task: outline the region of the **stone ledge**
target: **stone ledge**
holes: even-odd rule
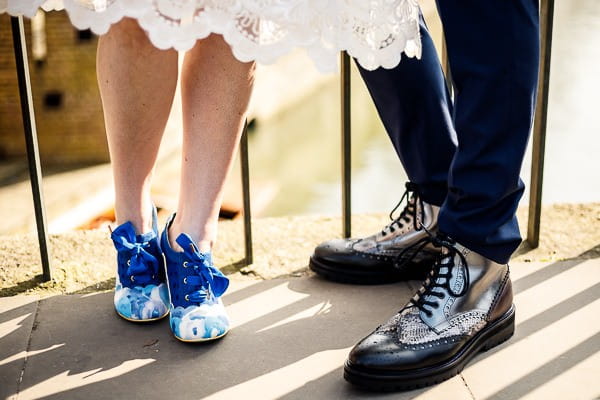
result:
[[[86,293],[112,289],[114,284],[114,251],[107,231],[101,230],[73,232],[50,236],[54,281],[40,284],[39,277],[41,269],[36,237],[32,235],[3,236],[0,245],[0,296],[7,296],[23,293],[33,294]],[[314,247],[323,241],[340,236],[341,224],[340,217],[306,216],[300,217],[260,218],[253,221],[254,254],[255,262],[250,266],[243,266],[244,246],[242,220],[220,221],[218,242],[215,251],[215,259],[218,266],[234,280],[259,279],[272,279],[278,277],[303,276],[309,274],[307,263]],[[600,203],[555,205],[544,207],[540,248],[531,251],[525,244],[518,250],[512,262],[548,262],[576,258],[600,258]],[[356,237],[377,232],[388,220],[386,214],[358,215],[353,217],[353,232]],[[526,226],[526,210],[519,210],[520,219],[523,233]]]

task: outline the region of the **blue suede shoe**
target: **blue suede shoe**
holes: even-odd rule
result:
[[[200,342],[218,339],[224,336],[229,330],[229,320],[220,297],[227,290],[230,280],[225,276],[213,265],[210,253],[201,253],[191,238],[186,234],[180,234],[175,241],[185,250],[179,253],[170,247],[168,230],[171,225],[175,215],[171,215],[161,236],[161,246],[164,252],[166,263],[167,279],[171,303],[170,310],[170,324],[172,332],[177,339],[187,342]]]
[[[119,226],[110,234],[117,251],[117,273],[114,300],[115,309],[122,318],[135,322],[146,322],[161,319],[169,313],[169,297],[165,277],[163,256],[159,244],[156,223],[156,210],[153,209],[153,231],[136,236],[134,225],[129,221]]]

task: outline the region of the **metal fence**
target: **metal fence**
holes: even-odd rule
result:
[[[23,20],[23,17],[11,17],[11,22],[21,104],[31,185],[32,189],[38,237],[44,282],[52,279],[48,242],[47,226],[42,188],[40,184],[42,180],[34,110],[33,105]],[[533,133],[529,212],[527,239],[531,247],[536,248],[539,244],[545,141],[547,122],[548,99],[554,8],[554,0],[540,0],[540,24],[541,46],[540,76],[538,86],[538,98]],[[351,234],[351,98],[350,57],[342,52],[340,65],[341,107],[341,161],[342,191],[341,195],[342,207],[342,235],[348,238]],[[242,177],[245,248],[245,263],[250,265],[253,261],[252,230],[251,222],[248,135],[246,124],[241,140],[240,153]],[[443,63],[447,66],[444,50]]]

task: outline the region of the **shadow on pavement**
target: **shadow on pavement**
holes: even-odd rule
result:
[[[117,317],[112,308],[112,293],[56,296],[37,301],[31,300],[11,305],[6,298],[1,300],[0,326],[0,373],[9,384],[2,385],[1,398],[14,394],[19,380],[19,398],[157,398],[279,398],[294,399],[317,398],[418,398],[432,396],[431,388],[397,394],[376,394],[355,390],[343,380],[341,366],[349,350],[358,340],[396,312],[413,295],[408,283],[379,286],[361,286],[339,285],[312,277],[260,281],[234,282],[232,289],[224,298],[234,324],[232,331],[221,341],[198,345],[181,343],[172,337],[167,320],[142,325],[129,323]],[[518,312],[528,304],[519,304],[519,295],[544,288],[546,283],[563,277],[586,262],[595,262],[594,269],[588,266],[590,286],[579,288],[570,286],[568,296],[519,322],[515,336],[506,343],[475,358],[468,367],[476,371],[514,347],[518,348],[532,336],[600,299],[600,276],[596,260],[581,259],[555,263],[532,270],[514,280]],[[568,331],[559,340],[568,342],[569,347],[556,356],[506,383],[498,383],[492,397],[515,399],[526,395],[597,352],[600,347],[600,336],[597,322],[590,322],[595,333],[581,341],[570,343]],[[498,369],[478,378],[475,386],[497,380]],[[462,374],[470,387],[474,373]],[[501,364],[498,368],[504,369],[512,366]],[[465,393],[469,393],[458,376]],[[28,358],[21,351],[29,350]]]

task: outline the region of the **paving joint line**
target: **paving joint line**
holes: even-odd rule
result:
[[[40,306],[42,299],[38,299],[36,302],[36,307],[34,315],[34,319],[30,330],[28,339],[23,364],[19,378],[17,384],[17,390],[14,398],[18,400],[21,389],[21,386],[28,361],[29,357],[29,353],[31,346],[33,332],[37,329]]]
[[[474,394],[468,384],[465,378],[461,372],[459,375],[461,378],[464,384],[470,395],[472,400],[476,400]]]

